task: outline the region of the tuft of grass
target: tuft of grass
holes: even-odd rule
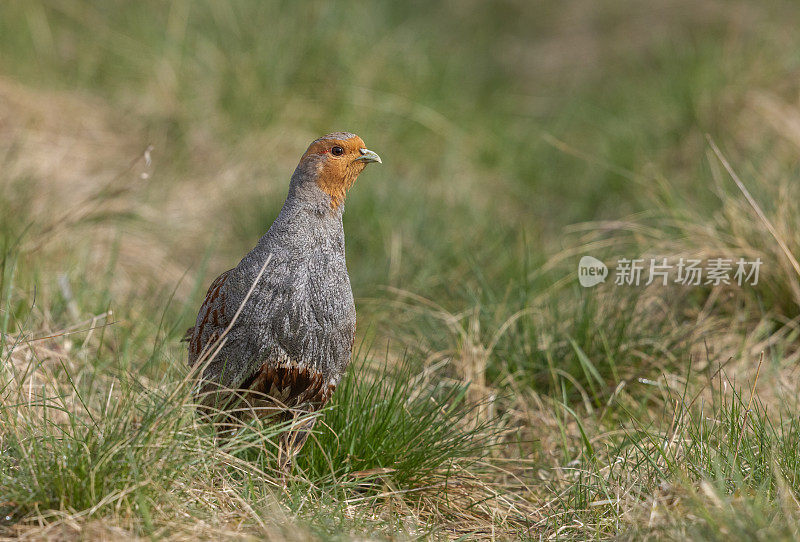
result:
[[[436,375],[416,374],[412,370],[418,363],[407,360],[393,366],[383,365],[372,371],[362,360],[356,363],[339,386],[326,412],[319,430],[296,465],[306,479],[314,483],[333,483],[356,480],[361,485],[386,479],[399,488],[411,488],[421,484],[447,480],[452,473],[469,467],[469,462],[488,455],[500,430],[496,420],[482,420],[478,418],[478,405],[466,401],[468,384],[437,379]]]

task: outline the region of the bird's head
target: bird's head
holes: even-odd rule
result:
[[[363,171],[367,164],[374,162],[381,163],[380,157],[374,152],[366,148],[364,141],[355,134],[343,132],[336,132],[324,136],[312,142],[301,159],[294,176],[306,182],[310,181],[329,198],[330,207],[335,210],[343,203],[347,191],[354,183],[359,174]]]

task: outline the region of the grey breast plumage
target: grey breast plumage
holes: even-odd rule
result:
[[[342,208],[334,211],[292,197],[292,191],[276,220],[254,249],[233,269],[220,276],[211,287],[189,338],[189,364],[193,365],[214,353],[203,374],[203,381],[227,388],[248,388],[266,378],[296,382],[310,382],[321,389],[320,402],[326,400],[344,372],[351,356],[356,323],[354,303],[345,260]],[[251,294],[247,296],[265,262],[268,262]],[[265,382],[262,386],[273,389],[276,382]],[[228,331],[220,347],[220,338],[229,326]],[[239,314],[231,326],[231,321],[238,310]]]

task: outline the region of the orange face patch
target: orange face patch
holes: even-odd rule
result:
[[[325,138],[315,141],[308,149],[301,159],[303,161],[314,155],[320,156],[322,165],[316,180],[318,186],[331,197],[331,207],[336,210],[344,200],[346,193],[366,166],[365,162],[358,160],[361,156],[360,149],[367,148],[360,137],[356,136],[348,139],[329,139]]]

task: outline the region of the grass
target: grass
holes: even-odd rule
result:
[[[0,7],[0,503],[0,537],[59,538],[294,539],[796,539],[800,528],[796,363],[800,295],[797,174],[798,127],[796,32],[800,11],[794,3],[627,1],[481,4],[204,1],[191,2],[10,2]],[[288,488],[281,489],[275,469],[275,427],[253,423],[222,447],[196,418],[180,335],[191,324],[208,282],[249,250],[280,209],[290,171],[310,139],[339,128],[358,132],[385,160],[365,173],[348,197],[345,219],[349,267],[359,315],[359,353],[298,461]],[[617,287],[613,280],[615,262],[621,258],[761,258],[758,285]],[[577,285],[575,267],[583,254],[601,258],[612,270],[607,282],[588,290]]]

